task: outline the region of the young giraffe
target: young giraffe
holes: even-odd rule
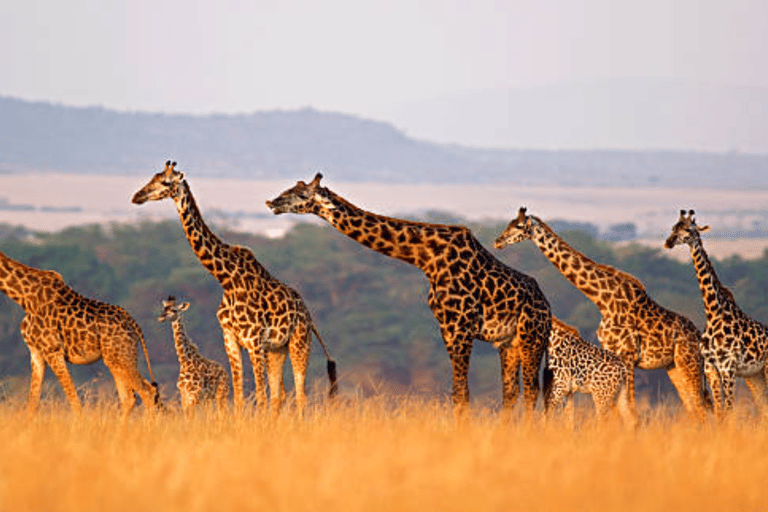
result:
[[[181,313],[189,308],[188,301],[177,305],[175,297],[169,296],[167,300],[162,302],[163,306],[162,312],[158,319],[161,322],[171,321],[174,338],[174,342],[180,367],[177,385],[180,394],[182,407],[185,414],[190,414],[195,406],[202,401],[215,400],[220,411],[224,409],[229,392],[228,376],[222,365],[201,355],[197,347],[187,336],[182,320]]]
[[[528,239],[532,240],[561,273],[596,305],[602,316],[597,335],[602,347],[618,355],[626,366],[628,384],[625,390],[630,406],[634,412],[634,368],[648,369],[665,368],[687,411],[703,422],[709,405],[703,380],[703,362],[699,349],[701,334],[692,321],[659,305],[649,297],[640,281],[633,276],[609,266],[598,264],[574,249],[554,233],[550,227],[537,217],[526,215],[526,208],[520,208],[518,214],[496,240],[494,245],[498,249]]]
[[[469,400],[467,376],[473,339],[478,339],[492,343],[499,351],[501,359],[504,407],[513,407],[519,390],[519,368],[522,364],[524,399],[529,411],[535,407],[539,390],[538,373],[550,331],[550,306],[534,279],[506,266],[495,258],[483,247],[466,227],[414,222],[377,215],[361,209],[319,184],[322,176],[319,172],[308,185],[302,181],[267,203],[275,214],[292,213],[318,215],[350,238],[378,252],[416,266],[424,272],[430,283],[428,303],[439,325],[453,368],[453,400],[455,415],[460,416]]]
[[[239,411],[244,406],[241,349],[247,350],[253,367],[257,404],[262,411],[266,406],[267,398],[264,382],[265,364],[269,379],[271,412],[276,414],[281,407],[285,394],[282,374],[286,356],[290,356],[296,392],[296,401],[299,411],[303,411],[306,404],[306,375],[313,332],[319,341],[327,359],[327,370],[330,383],[329,397],[337,392],[336,366],[316,328],[299,293],[272,277],[248,248],[228,245],[218,238],[205,224],[183,173],[175,170],[176,162],[167,161],[164,171],[158,173],[132,197],[132,202],[138,204],[170,198],[174,201],[185,233],[191,246],[201,263],[220,282],[224,293],[217,315],[223,332],[225,346],[232,372],[234,404]]]
[[[59,381],[72,408],[81,411],[81,404],[66,364],[90,364],[102,359],[113,376],[118,393],[123,415],[127,416],[135,404],[134,392],[139,394],[144,404],[151,409],[162,408],[156,383],[154,379],[142,331],[133,318],[123,308],[84,297],[68,286],[57,272],[36,269],[14,260],[0,252],[0,290],[22,307],[25,313],[20,326],[21,333],[30,351],[32,372],[28,402],[28,413],[34,412],[39,404],[46,365],[50,366]],[[152,383],[143,378],[138,369],[138,343],[143,349]]]
[[[743,377],[750,390],[756,404],[762,412],[766,411],[768,388],[766,384],[768,349],[768,327],[746,315],[737,305],[731,292],[720,282],[704,249],[700,234],[709,230],[709,226],[697,227],[694,217],[695,211],[689,210],[687,217],[685,210],[681,210],[679,218],[665,244],[669,250],[680,244],[687,244],[690,249],[704,301],[706,317],[706,326],[701,345],[706,376],[713,395],[716,415],[721,418],[733,408],[735,377]]]
[[[627,370],[622,361],[614,354],[598,347],[584,340],[576,329],[553,317],[551,333],[548,346],[549,363],[544,375],[544,389],[545,407],[547,411],[557,408],[562,402],[566,401],[571,423],[574,422],[572,396],[574,392],[591,393],[598,418],[603,421],[608,418],[618,400],[619,412],[626,425],[634,427],[635,417],[623,389],[627,382]]]

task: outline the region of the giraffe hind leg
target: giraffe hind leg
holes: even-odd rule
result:
[[[306,386],[306,377],[311,348],[311,333],[304,324],[303,328],[300,326],[294,332],[288,346],[290,360],[293,372],[296,401],[296,405],[299,415],[303,415],[307,403]]]

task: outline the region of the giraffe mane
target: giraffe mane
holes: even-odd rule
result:
[[[379,220],[391,222],[397,224],[411,226],[417,228],[431,228],[439,230],[470,230],[466,226],[458,225],[450,225],[407,220],[374,213],[355,205],[341,196],[332,191],[326,187],[321,187],[325,193],[343,206],[355,211],[361,211],[366,214],[374,216]]]
[[[581,337],[579,330],[572,326],[563,322],[562,320],[558,319],[553,316],[552,319],[552,325],[557,327],[559,329],[565,331],[570,334],[577,337]]]
[[[598,263],[596,262],[579,251],[577,251],[569,244],[559,236],[542,220],[538,216],[530,216],[537,221],[542,228],[556,237],[566,247],[572,251],[577,252],[593,265],[599,269],[608,273],[613,274],[622,279],[629,281],[644,291],[646,290],[642,282],[634,276],[626,272],[609,265]]]

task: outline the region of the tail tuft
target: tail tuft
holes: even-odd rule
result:
[[[333,398],[338,392],[338,388],[337,375],[336,364],[334,360],[328,359],[327,362],[327,369],[329,381],[330,383],[329,398]]]

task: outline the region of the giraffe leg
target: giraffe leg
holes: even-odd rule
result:
[[[710,358],[705,358],[704,365],[704,372],[713,396],[713,406],[715,415],[719,419],[724,419],[724,408],[723,383],[720,371],[714,359]]]
[[[232,377],[233,397],[234,408],[238,412],[242,412],[244,407],[243,377],[242,360],[241,346],[235,333],[227,329],[223,331],[225,347],[229,362]]]
[[[513,343],[500,348],[499,353],[501,364],[502,398],[502,406],[506,409],[512,409],[516,402],[519,393],[520,365],[520,359],[518,349]]]
[[[452,394],[455,418],[459,419],[463,417],[469,402],[469,395],[468,378],[469,362],[473,341],[471,337],[467,336],[456,336],[449,339],[444,338],[450,359],[453,371]]]
[[[521,360],[523,392],[527,412],[534,412],[540,391],[539,381],[539,373],[544,353],[548,344],[550,334],[551,322],[548,310],[546,313],[537,310],[523,313],[518,320],[518,329],[517,333]]]
[[[724,414],[728,414],[733,409],[735,401],[735,383],[736,381],[735,370],[729,360],[726,364],[720,367],[720,373],[722,381],[724,402],[723,405],[723,410]]]
[[[111,370],[117,391],[121,410],[122,412],[123,418],[127,418],[134,406],[135,406],[136,400],[133,390],[129,383],[129,379],[119,371]]]
[[[307,403],[306,390],[306,377],[311,348],[311,334],[306,324],[298,326],[294,332],[288,348],[293,372],[297,409],[300,415],[303,415]]]
[[[760,371],[753,375],[746,377],[745,381],[753,397],[754,402],[761,414],[766,414],[766,406],[768,402],[768,398],[766,394],[768,391],[768,387],[766,384],[766,377],[764,371],[761,369]]]
[[[224,411],[226,407],[229,394],[229,387],[228,380],[226,372],[222,369],[218,374],[216,388],[216,399],[217,407],[219,411]]]
[[[698,340],[681,339],[675,343],[674,363],[667,370],[671,381],[677,390],[681,400],[689,415],[695,416],[702,423],[706,418],[707,401],[705,391],[703,369],[703,360],[698,345]]]
[[[266,361],[266,370],[269,382],[270,400],[270,408],[272,416],[276,416],[280,411],[284,402],[285,394],[284,381],[283,376],[284,366],[288,352],[287,347],[283,346],[276,349],[263,349]]]
[[[637,427],[637,417],[634,410],[628,402],[628,396],[624,389],[627,385],[626,379],[622,379],[622,380],[617,388],[614,392],[614,399],[616,402],[619,413],[625,426],[633,429]]]
[[[632,415],[632,424],[637,425],[638,417],[635,402],[635,382],[634,376],[635,354],[617,354],[624,364],[625,374],[624,385],[621,392],[622,396],[619,398],[625,410],[630,411],[627,413]]]
[[[45,370],[46,365],[45,360],[40,351],[33,347],[29,346],[31,365],[30,391],[29,392],[27,409],[28,413],[33,413],[37,410],[40,401]]]
[[[267,396],[265,382],[265,378],[266,358],[270,357],[270,353],[265,353],[265,350],[260,346],[255,347],[257,348],[247,350],[252,365],[254,377],[255,393],[257,406],[261,412],[266,411],[267,403]]]
[[[76,389],[67,368],[63,352],[55,352],[46,356],[46,361],[58,379],[63,389],[69,403],[74,411],[80,412],[82,408]]]
[[[115,339],[111,345],[103,348],[103,361],[112,374],[116,384],[123,414],[127,416],[131,409],[135,406],[136,401],[135,392],[139,395],[146,410],[150,412],[161,406],[157,388],[144,379],[138,369],[138,358],[137,341],[130,335],[121,340]],[[124,392],[119,392],[122,385]]]

